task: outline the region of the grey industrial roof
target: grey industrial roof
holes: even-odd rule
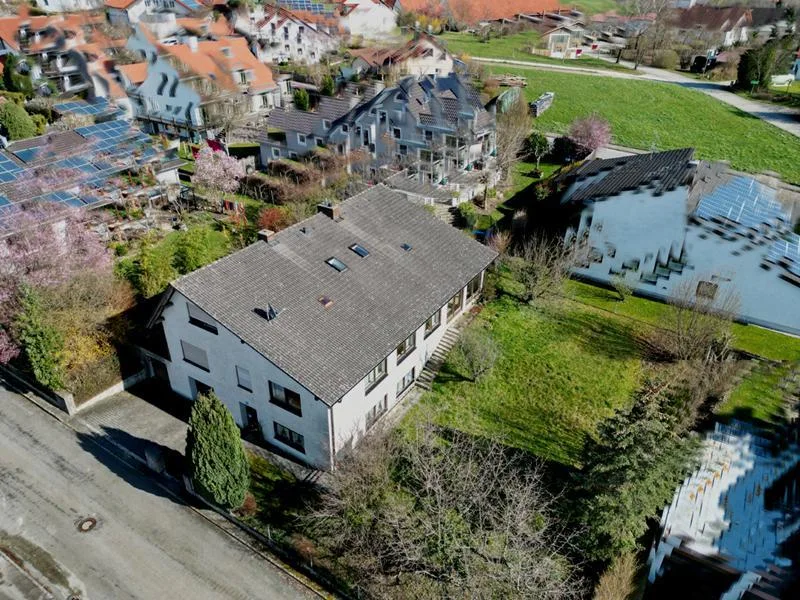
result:
[[[330,406],[357,384],[403,340],[496,258],[496,253],[431,215],[425,208],[406,201],[400,193],[378,185],[341,203],[342,220],[336,221],[320,213],[277,234],[272,242],[261,241],[174,282],[173,287]],[[253,312],[271,306],[280,312],[275,320],[268,321]],[[324,262],[333,256],[347,264],[347,270],[339,272]],[[357,242],[370,252],[364,259],[348,248]],[[325,295],[333,303],[326,309],[319,299]],[[411,245],[412,251],[402,250],[401,244]]]
[[[635,190],[645,185],[650,185],[653,189],[652,193],[657,195],[688,182],[689,176],[694,172],[695,166],[692,162],[693,148],[686,148],[663,152],[634,155],[602,160],[587,161],[578,168],[559,177],[557,181],[577,181],[578,186],[564,201],[577,202],[612,196],[628,190]],[[594,177],[584,184],[581,182]]]

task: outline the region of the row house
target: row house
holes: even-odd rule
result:
[[[350,51],[354,58],[352,65],[354,72],[360,75],[398,76],[445,75],[454,71],[456,63],[452,54],[433,36],[417,32],[415,38],[399,46],[384,48],[369,48]]]
[[[190,36],[184,43],[160,44],[140,25],[128,42],[128,48],[141,53],[144,58],[143,63],[119,67],[120,79],[124,82],[136,117],[147,131],[196,141],[216,134],[233,126],[262,119],[280,98],[271,71],[251,53],[244,38],[231,37],[218,40],[199,40]]]
[[[404,78],[396,86],[380,90],[362,100],[349,111],[339,116],[324,109],[301,111],[291,108],[274,110],[268,118],[268,131],[261,139],[261,157],[263,163],[282,158],[296,158],[308,153],[318,146],[326,146],[338,154],[363,158],[359,164],[368,169],[370,176],[377,176],[380,169],[396,167],[411,167],[419,181],[435,184],[446,184],[449,177],[468,170],[490,168],[496,149],[496,121],[494,115],[485,109],[477,90],[459,76],[452,74],[445,77],[424,76]]]
[[[132,26],[139,22],[144,16],[159,13],[172,13],[179,16],[190,16],[200,14],[208,11],[210,5],[205,4],[199,0],[105,0],[104,5],[108,20],[112,25],[125,26]]]
[[[61,13],[96,10],[102,8],[103,4],[102,0],[36,0],[36,4],[39,9],[47,13]]]
[[[476,300],[482,288],[484,272],[498,254],[380,184],[338,205],[323,204],[314,216],[276,234],[262,230],[256,243],[172,283],[149,326],[163,329],[169,354],[163,360],[173,391],[189,399],[213,389],[243,430],[260,435],[270,447],[318,469],[333,469],[340,453],[353,447],[410,391],[450,326]]]
[[[339,48],[340,42],[337,23],[335,19],[295,13],[279,6],[270,4],[260,5],[248,14],[234,13],[234,29],[251,40],[251,50],[262,62],[278,64],[290,61],[309,64],[318,63],[325,57]]]
[[[395,32],[397,25],[397,18],[401,9],[399,0],[316,0],[312,3],[308,0],[276,0],[278,5],[306,19],[323,19],[327,22],[335,22],[340,30],[348,35],[370,39],[380,39]]]

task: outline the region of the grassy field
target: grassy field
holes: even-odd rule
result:
[[[618,320],[607,320],[597,311],[578,305],[555,305],[545,308],[520,305],[506,297],[487,305],[472,326],[489,327],[502,353],[492,372],[481,381],[474,383],[463,378],[454,364],[447,362],[430,393],[425,396],[418,410],[425,410],[426,405],[442,410],[436,415],[440,422],[474,434],[500,438],[507,444],[528,450],[545,459],[575,465],[586,434],[593,431],[599,421],[627,402],[639,381],[640,361],[629,327]]]
[[[583,56],[577,59],[560,59],[531,54],[530,48],[536,44],[540,35],[534,31],[526,31],[510,35],[493,38],[488,42],[484,42],[476,35],[464,32],[446,32],[438,37],[445,42],[449,50],[458,56],[471,56],[489,58],[507,59],[548,64],[563,64],[576,67],[589,67],[625,71],[632,74],[639,74],[639,72],[625,66],[612,63],[590,56]]]
[[[643,326],[656,325],[669,308],[666,304],[637,297],[630,297],[623,302],[619,302],[615,292],[576,281],[570,281],[567,285],[567,292],[571,300],[600,309],[613,317],[625,317],[633,320]],[[773,360],[800,361],[800,339],[754,326],[733,324],[734,345],[737,349]]]
[[[777,367],[769,366],[762,366],[758,367],[744,379],[731,394],[727,400],[718,407],[716,413],[722,417],[729,417],[746,418],[764,422],[771,422],[781,411],[783,399],[781,390],[777,387],[779,382],[787,375],[791,367],[787,363]]]
[[[779,173],[788,181],[800,184],[800,139],[702,93],[666,83],[620,79],[496,66],[491,68],[492,72],[522,75],[528,77],[527,97],[532,100],[545,91],[555,92],[556,98],[551,108],[535,121],[540,131],[564,132],[575,118],[597,112],[611,123],[614,143],[635,148],[663,150],[694,146],[698,158],[730,160],[734,168],[752,172],[771,170]]]

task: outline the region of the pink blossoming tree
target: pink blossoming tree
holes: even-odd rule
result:
[[[236,192],[239,187],[239,180],[245,176],[245,169],[240,161],[220,151],[215,151],[206,145],[198,154],[195,160],[195,172],[192,178],[193,183],[208,192],[216,202],[221,203],[224,195]]]
[[[63,284],[80,274],[107,271],[111,268],[110,256],[105,246],[96,234],[85,227],[80,210],[75,208],[66,209],[45,203],[37,203],[18,211],[7,219],[8,228],[14,233],[0,240],[0,363],[6,363],[19,353],[19,348],[10,334],[10,330],[19,310],[18,301],[20,289],[25,286],[35,289],[49,288]]]
[[[568,137],[575,143],[587,149],[592,153],[608,145],[611,140],[611,125],[596,113],[587,117],[575,119],[570,126]]]

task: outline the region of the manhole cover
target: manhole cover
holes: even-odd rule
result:
[[[77,527],[80,532],[85,533],[91,531],[97,524],[97,519],[90,517],[83,519],[78,522]],[[76,595],[75,598],[79,598]]]

